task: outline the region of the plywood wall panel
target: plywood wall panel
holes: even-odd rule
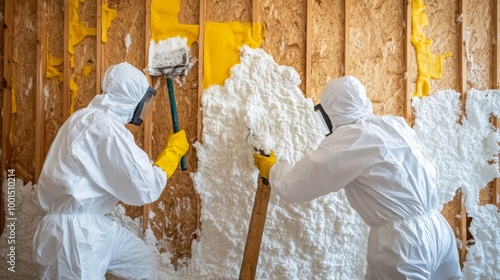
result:
[[[252,18],[252,1],[250,0],[227,1],[207,0],[207,15],[206,20],[210,22],[230,22],[234,21],[245,22],[251,22]]]
[[[95,95],[96,89],[95,91],[96,81],[95,70],[97,63],[96,36],[87,36],[83,41],[74,47],[74,56],[75,66],[72,70],[72,76],[78,87],[78,94],[74,106],[74,111],[76,111],[87,106]],[[78,9],[79,21],[84,23],[86,27],[97,28],[97,18],[96,11],[97,7],[96,1],[88,0],[80,4]],[[82,69],[87,66],[91,66],[93,70],[89,76],[85,77],[82,74]]]
[[[34,179],[35,124],[35,118],[36,65],[37,29],[37,20],[36,16],[25,16],[27,15],[37,15],[37,6],[36,1],[22,0],[14,2],[14,58],[13,85],[15,93],[17,105],[17,113],[14,117],[12,142],[12,150],[13,166],[16,170],[16,176],[27,182]]]
[[[427,7],[427,12],[430,22],[428,26],[424,28],[424,32],[428,38],[432,39],[431,50],[432,54],[442,54],[447,52],[451,52],[453,56],[444,59],[442,79],[431,80],[431,94],[438,90],[453,89],[460,92],[459,82],[460,74],[459,59],[460,55],[459,48],[459,17],[457,17],[458,9],[458,1],[450,0],[443,1],[433,0],[426,1]]]
[[[63,83],[57,78],[46,80],[46,88],[44,93],[45,99],[45,115],[46,119],[45,138],[45,152],[47,153],[50,146],[63,122],[63,100],[62,96],[63,88]],[[63,52],[68,49],[64,45],[64,2],[56,0],[47,0],[47,18],[51,20],[47,20],[47,50],[49,55],[62,59],[64,55]],[[61,65],[55,67],[62,73],[63,71],[63,66]]]
[[[353,68],[352,73],[365,85],[368,95],[373,102],[374,112],[378,114],[390,114],[403,116],[404,94],[404,77],[405,73],[404,52],[405,35],[403,5],[397,0],[389,1],[352,1],[351,6],[351,16],[350,55]]]
[[[272,56],[278,64],[283,65],[293,66],[299,74],[302,81],[305,81],[305,67],[306,59],[305,55],[306,51],[306,32],[306,1],[294,0],[287,1],[287,0],[265,0],[261,2],[261,21],[265,27],[265,35],[263,41],[263,49]],[[300,87],[303,92],[305,91],[305,86],[302,82]]]
[[[481,90],[492,88],[493,46],[494,34],[493,35],[492,5],[492,1],[482,1],[479,3],[472,1],[467,1],[467,27],[466,38],[467,72],[467,84],[468,88],[475,88]]]
[[[344,72],[344,0],[336,0],[334,1],[313,1],[312,20],[312,64],[311,91],[310,95],[314,103],[318,103],[324,88],[330,80],[343,76]]]
[[[117,18],[111,24],[107,33],[108,41],[105,45],[103,42],[104,56],[104,67],[102,75],[109,66],[126,61],[140,69],[145,69],[147,59],[144,52],[145,36],[145,8],[144,1],[135,0],[131,1],[108,1],[109,8],[117,10]],[[125,43],[125,38],[129,36],[131,44],[127,50]]]
[[[173,260],[191,256],[191,245],[196,227],[196,195],[190,173],[195,172],[197,167],[197,161],[195,151],[192,145],[196,140],[197,130],[197,71],[190,71],[189,75],[179,84],[174,79],[174,89],[180,127],[186,131],[191,147],[187,154],[188,171],[181,171],[180,166],[169,180],[159,200],[152,204],[151,210],[156,214],[150,222],[151,227],[158,238],[166,237],[164,250],[168,249],[173,255]],[[157,90],[157,97],[154,104],[153,113],[153,138],[152,154],[153,160],[162,151],[165,146],[167,138],[173,128],[167,89],[165,78],[153,78],[154,84],[160,83]]]
[[[180,23],[185,24],[198,24],[199,22],[199,10],[200,0],[185,0],[181,1],[181,11],[178,18]]]
[[[188,170],[184,171],[179,167],[172,177],[168,180],[167,185],[159,200],[151,205],[151,210],[156,215],[150,221],[151,227],[158,239],[165,238],[162,243],[164,247],[159,249],[163,251],[167,250],[173,254],[173,260],[191,257],[191,245],[197,225],[197,208],[196,194],[190,174],[196,171],[197,165],[196,150],[191,146],[186,156]],[[174,90],[180,128],[185,130],[190,144],[194,144],[197,140],[198,112],[198,46],[195,42],[190,50],[190,61],[193,65],[187,76],[173,78]],[[153,160],[164,149],[167,137],[173,129],[168,90],[165,77],[152,77],[152,84],[157,90],[157,95],[153,109],[152,153]],[[187,24],[198,24],[199,12],[199,1],[181,1],[181,12],[178,18],[180,23]],[[175,266],[179,264],[174,261]]]

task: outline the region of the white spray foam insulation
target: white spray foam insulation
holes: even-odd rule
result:
[[[252,163],[252,144],[262,149],[275,149],[279,160],[294,162],[313,149],[321,138],[316,131],[310,100],[302,98],[297,86],[301,82],[293,69],[275,64],[269,56],[262,51],[243,48],[242,63],[232,68],[233,76],[226,82],[226,86],[207,89],[203,102],[204,124],[203,143],[197,145],[200,160],[198,172],[192,175],[202,199],[202,216],[203,228],[201,240],[193,243],[193,256],[191,260],[172,260],[170,252],[160,253],[157,248],[165,248],[166,238],[157,240],[149,229],[143,235],[140,219],[127,217],[124,209],[120,204],[107,216],[119,222],[148,243],[156,253],[160,279],[234,279],[238,276],[255,190],[257,172]],[[415,128],[419,140],[424,146],[424,152],[433,160],[438,172],[438,188],[440,204],[449,201],[460,185],[466,195],[469,215],[473,218],[470,229],[475,241],[468,248],[467,260],[463,267],[464,279],[499,279],[500,247],[500,215],[493,205],[477,206],[477,191],[498,174],[488,161],[496,162],[498,134],[489,121],[490,114],[499,115],[499,91],[470,91],[467,100],[467,118],[460,123],[460,103],[458,93],[450,90],[440,92],[425,98],[412,100],[416,115]],[[257,279],[362,279],[366,268],[364,261],[367,229],[348,204],[342,191],[303,205],[287,204],[272,193],[257,275]],[[0,279],[35,279],[36,275],[32,262],[32,239],[42,214],[36,195],[36,186],[16,180],[16,274],[7,271],[7,256],[9,231],[5,230],[0,239]],[[253,135],[246,141],[251,124]],[[7,182],[3,181],[3,192],[7,193]],[[182,263],[176,272],[173,263]]]
[[[500,116],[500,90],[490,90],[480,91],[472,89],[467,93],[465,117],[461,118],[461,108],[460,95],[452,90],[440,91],[433,95],[422,99],[416,98],[412,102],[416,118],[414,127],[418,139],[421,143],[428,158],[432,160],[436,168],[438,176],[437,187],[439,204],[443,204],[453,199],[456,190],[460,187],[465,195],[465,203],[468,217],[473,217],[469,230],[474,240],[467,248],[466,261],[463,268],[464,279],[500,279],[500,215],[494,205],[479,206],[479,191],[495,178],[500,177],[498,170],[498,159],[500,136],[499,131],[491,124],[491,116]]]
[[[415,97],[412,101],[412,105],[415,110],[415,123],[413,127],[426,155],[435,164],[438,174],[437,191],[439,204],[444,204],[453,199],[457,189],[461,187],[468,196],[470,206],[478,203],[478,190],[500,175],[498,171],[498,147],[496,143],[499,139],[499,135],[493,128],[489,118],[492,113],[497,114],[500,107],[500,101],[498,91],[478,91],[473,89],[468,92],[466,117],[461,119],[461,108],[460,95],[452,90],[440,91],[433,95],[422,99]]]
[[[258,171],[253,165],[254,147],[267,151],[274,149],[279,161],[295,162],[317,147],[322,138],[319,125],[314,115],[312,100],[305,98],[299,88],[300,80],[298,73],[293,68],[276,64],[270,55],[259,49],[243,47],[241,51],[241,63],[231,68],[231,77],[225,81],[224,86],[213,86],[205,91],[202,98],[203,120],[203,130],[202,143],[197,143],[196,148],[199,161],[197,173],[193,174],[194,185],[202,200],[202,224],[201,241],[193,243],[193,255],[190,266],[193,270],[190,276],[195,279],[206,277],[213,279],[236,279],[239,274],[257,182]],[[363,278],[366,268],[365,258],[366,252],[367,227],[349,205],[343,192],[332,194],[302,205],[291,204],[281,200],[272,192],[269,204],[256,279],[342,279]]]

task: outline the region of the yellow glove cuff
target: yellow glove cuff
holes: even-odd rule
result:
[[[269,156],[258,154],[257,153],[253,155],[254,161],[254,165],[258,168],[260,172],[260,176],[266,179],[269,179],[270,171],[271,167],[275,164],[276,164],[276,159],[275,154],[273,150],[271,150],[271,152]]]

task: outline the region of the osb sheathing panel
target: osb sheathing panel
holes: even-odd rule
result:
[[[71,70],[73,79],[74,79],[78,87],[78,94],[76,100],[75,99],[74,111],[76,111],[87,106],[95,95],[96,78],[95,71],[92,71],[88,77],[81,76],[82,68],[86,66],[90,66],[95,70],[97,60],[96,45],[96,36],[87,36],[82,42],[74,47],[74,55],[75,67]],[[96,28],[97,24],[96,5],[96,1],[91,1],[87,0],[86,2],[80,3],[78,7],[79,21],[84,22],[86,27],[91,28]]]
[[[36,1],[23,0],[14,2],[14,43],[13,41],[14,55],[13,83],[17,104],[17,113],[14,117],[13,134],[12,152],[13,166],[16,170],[16,176],[28,182],[34,179],[34,158],[35,136],[35,128],[34,124],[35,118],[36,63],[37,31],[37,17],[25,15],[36,15],[37,11],[37,6]]]
[[[264,38],[262,48],[273,57],[276,62],[281,65],[293,66],[300,75],[301,80],[305,81],[306,47],[306,1],[296,0],[266,0],[261,2],[260,14],[261,22],[265,27]],[[305,93],[305,84],[302,82],[299,88]]]
[[[179,16],[178,17],[179,22],[183,24],[198,24],[199,22],[200,8],[199,3],[200,5],[200,0],[182,0],[181,3],[181,11]],[[198,53],[193,51],[192,49],[192,54],[196,54]]]
[[[467,53],[467,83],[468,89],[475,88],[480,90],[491,89],[492,85],[493,51],[493,42],[494,38],[493,31],[492,8],[492,1],[483,1],[480,3],[474,3],[467,0],[466,18],[467,34],[466,39]]]
[[[352,74],[358,78],[365,86],[367,90],[367,94],[373,102],[373,109],[376,114],[389,114],[403,116],[404,102],[404,75],[405,71],[404,50],[405,42],[403,4],[400,0],[392,0],[390,1],[351,1],[350,43],[351,49],[349,56],[352,62]]]
[[[197,207],[196,194],[190,174],[196,171],[197,165],[196,150],[191,146],[186,156],[188,170],[184,171],[179,168],[167,182],[167,186],[158,201],[152,204],[151,209],[155,214],[154,218],[150,220],[150,224],[157,237],[167,237],[160,251],[168,250],[173,254],[172,258],[174,265],[178,264],[175,260],[191,257],[191,245],[196,228]],[[180,128],[186,131],[189,143],[193,144],[197,141],[198,91],[197,85],[198,77],[198,63],[194,63],[187,76],[174,78],[173,83],[179,124]],[[153,115],[152,155],[153,159],[164,149],[167,137],[173,129],[172,119],[167,85],[165,77],[152,77],[152,84],[157,90],[157,97],[154,104]],[[181,12],[178,18],[180,23],[187,24],[199,24],[199,6],[198,1],[189,0],[183,2]],[[192,62],[198,61],[198,44],[193,44],[190,53]]]
[[[235,21],[244,22],[251,22],[252,18],[252,1],[250,0],[229,1],[207,0],[206,2],[207,8],[206,17],[206,21],[213,22],[231,22]]]
[[[46,80],[46,89],[45,110],[46,125],[45,130],[45,153],[47,153],[57,133],[63,122],[63,108],[62,101],[63,83],[56,78],[54,79]],[[47,20],[46,26],[47,38],[47,49],[50,55],[62,59],[64,56],[64,50],[66,49],[64,46],[64,2],[57,0],[46,1],[47,5]],[[63,74],[63,65],[55,67]]]
[[[146,43],[149,45],[149,38],[146,42],[145,33],[146,35],[145,24],[146,20],[145,13],[146,6],[144,1],[137,0],[131,1],[121,1],[116,0],[112,1],[108,1],[109,8],[114,9],[118,11],[117,18],[111,24],[107,33],[108,43],[101,43],[104,55],[103,62],[103,67],[101,75],[103,76],[105,71],[109,66],[126,61],[141,70],[145,68],[147,63],[147,58],[145,54]],[[125,43],[125,39],[129,34],[131,44],[127,50]]]
[[[189,174],[196,171],[197,163],[195,151],[192,145],[186,157],[188,171],[181,171],[180,166],[167,182],[167,186],[161,195],[160,200],[154,203],[151,208],[155,215],[150,224],[157,237],[167,236],[166,249],[172,252],[174,260],[191,256],[190,248],[196,226],[196,194]],[[192,144],[196,141],[197,129],[197,71],[191,71],[186,78],[186,82],[180,86],[174,78],[174,89],[180,128],[186,130],[188,141]],[[153,109],[153,144],[152,148],[153,160],[165,147],[167,137],[173,128],[167,87],[165,78],[153,78],[154,84],[160,83],[157,89],[157,96]]]
[[[315,104],[319,102],[323,89],[329,81],[344,75],[344,0],[335,0],[333,1],[313,1],[312,10],[312,23],[311,28],[312,36],[312,42],[310,42],[312,67],[311,72],[311,93],[307,93],[313,100]]]
[[[447,52],[451,52],[453,56],[444,59],[442,79],[437,80],[431,79],[431,94],[439,90],[452,89],[460,92],[459,83],[460,74],[459,61],[459,25],[457,21],[458,5],[458,1],[445,0],[447,1],[430,0],[426,1],[427,7],[427,12],[430,24],[423,30],[427,37],[433,40],[430,50],[434,54],[442,54]]]

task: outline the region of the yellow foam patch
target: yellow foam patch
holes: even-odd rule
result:
[[[68,52],[73,55],[74,53],[74,46],[80,43],[85,37],[90,36],[96,36],[97,32],[96,33],[96,28],[91,28],[85,27],[84,23],[79,21],[78,10],[79,3],[83,3],[87,0],[69,0],[69,23],[68,46]],[[74,69],[74,60],[72,56],[70,66]]]
[[[46,78],[50,79],[57,78],[58,78],[59,81],[63,81],[63,74],[55,67],[62,65],[64,59],[53,56],[48,52],[47,53],[47,61]]]
[[[78,91],[78,87],[74,79],[72,77],[70,80],[70,115],[73,114],[74,110],[74,107],[77,96]]]
[[[187,39],[188,46],[190,46],[198,39],[199,29],[199,25],[182,24],[178,22],[178,16],[180,12],[180,0],[171,0],[167,1],[161,0],[151,0],[151,35],[153,40],[157,43],[161,40],[165,40],[171,37],[179,36]]]
[[[258,23],[245,23],[235,22],[221,23],[205,22],[204,55],[204,88],[217,84],[222,85],[229,76],[231,67],[239,63],[239,48],[246,44],[253,48],[259,47],[262,42],[262,26]],[[179,36],[187,39],[189,47],[198,39],[199,29],[198,25],[179,24],[178,19],[178,15],[180,12],[180,0],[160,1],[162,0],[153,0],[151,3],[151,34],[152,38],[156,43],[169,38]]]
[[[438,55],[431,53],[430,48],[433,41],[425,36],[423,29],[430,23],[426,11],[426,6],[423,0],[412,0],[412,30],[411,41],[416,51],[417,66],[418,72],[416,87],[416,91],[413,96],[423,97],[428,95],[430,91],[430,79],[441,79],[443,71],[443,60],[453,54],[450,52]]]
[[[240,55],[239,50],[243,45],[247,45],[253,48],[259,47],[262,42],[262,29],[260,24],[234,22],[224,23],[219,23],[207,22],[205,26],[206,30],[204,57],[204,89],[212,85],[223,85],[225,80],[230,76],[230,68],[240,62],[239,59]]]
[[[106,2],[101,5],[101,15],[102,13],[101,20],[101,26],[102,30],[101,35],[101,40],[103,43],[107,43],[107,32],[109,29],[112,21],[116,19],[117,15],[117,11],[118,10],[109,8]]]
[[[92,73],[93,69],[93,67],[89,65],[84,67],[83,67],[81,72],[82,76],[87,77]]]

